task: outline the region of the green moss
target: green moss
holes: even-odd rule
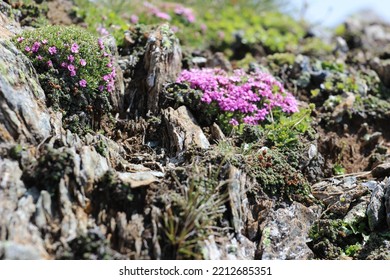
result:
[[[305,201],[310,193],[309,184],[298,168],[293,166],[290,163],[291,158],[283,154],[277,149],[268,149],[264,148],[259,150],[251,150],[249,154],[245,156],[245,163],[248,174],[255,178],[266,193],[277,198],[290,201],[294,200],[301,201]]]

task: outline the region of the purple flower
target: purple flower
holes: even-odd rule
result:
[[[70,74],[71,78],[72,77],[76,76],[76,71],[71,71]]]
[[[30,52],[31,50],[31,48],[27,46],[25,47],[25,51]]]
[[[104,87],[105,86],[101,85],[98,87],[99,91],[104,91]]]
[[[132,16],[131,14],[130,21],[132,24],[137,24],[139,20],[139,17],[138,16],[133,14]]]
[[[99,38],[98,41],[99,48],[102,50],[104,49],[104,46],[103,39]]]
[[[80,65],[85,66],[86,65],[86,61],[84,59],[80,59],[80,62],[79,60]]]
[[[33,53],[39,52],[38,51],[39,49],[41,45],[42,44],[38,42],[34,42],[34,43],[31,49]]]
[[[67,68],[70,72],[75,71],[75,69],[74,65],[70,64],[67,66]]]
[[[48,67],[52,67],[53,65],[52,61],[50,60],[48,60],[47,63]]]
[[[88,85],[87,84],[86,80],[83,79],[79,81],[79,85],[84,88]]]
[[[107,82],[108,81],[111,79],[109,75],[104,75],[103,78],[103,80]]]
[[[73,43],[71,46],[71,52],[74,53],[78,53],[79,51],[79,47],[77,43]]]
[[[49,47],[48,50],[51,55],[53,55],[57,53],[57,50],[55,46],[51,46],[53,47]]]
[[[233,118],[229,121],[230,124],[234,126],[238,126],[239,124],[237,120]]]
[[[21,42],[26,38],[22,37],[18,37],[17,40],[17,42],[21,43],[19,42]]]
[[[46,45],[48,42],[48,40],[44,39],[43,41],[42,39],[42,44]]]
[[[101,26],[100,26],[96,29],[98,33],[102,36],[110,35],[109,34],[109,33],[106,28],[105,28]]]
[[[164,12],[158,10],[154,12],[154,15],[159,18],[162,19],[169,21],[171,20],[171,16],[168,14]]]
[[[37,60],[41,61],[43,58],[41,55],[38,55],[37,58]]]
[[[68,59],[72,64],[74,61],[74,56],[73,55],[69,55],[68,58]]]
[[[66,62],[62,62],[61,65],[62,68],[67,68],[68,64]]]

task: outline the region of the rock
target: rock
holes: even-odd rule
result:
[[[33,245],[25,245],[14,242],[10,242],[9,241],[5,242],[0,242],[0,257],[5,260],[38,260],[42,259],[42,257],[36,249],[37,248]]]
[[[358,203],[350,210],[348,211],[347,215],[343,219],[346,223],[350,224],[357,225],[361,222],[363,222],[366,217],[366,214],[369,201],[369,197],[362,197]]]
[[[232,66],[228,59],[226,58],[224,54],[220,52],[216,52],[215,54],[214,52],[210,58],[209,57],[206,63],[206,67],[211,68],[220,68],[228,72],[233,70]]]
[[[367,214],[369,227],[371,231],[382,228],[385,223],[386,215],[386,211],[384,203],[384,188],[382,184],[378,184],[377,186],[372,192],[371,196],[370,201],[367,208]]]
[[[160,182],[158,178],[160,178],[164,177],[164,173],[156,171],[148,171],[144,172],[138,172],[134,173],[126,172],[120,172],[118,173],[118,177],[124,184],[128,184],[132,188],[136,188],[144,186],[148,186],[152,183]]]
[[[242,234],[243,232],[248,210],[247,203],[248,205],[248,199],[246,195],[245,188],[245,182],[246,174],[242,173],[242,171],[231,165],[228,170],[228,177],[229,182],[227,185],[227,189],[229,196],[229,203],[232,219],[232,223],[234,231],[238,234]]]
[[[163,118],[168,132],[169,140],[170,151],[177,155],[186,150],[192,146],[203,149],[209,148],[210,144],[203,132],[199,126],[191,113],[185,106],[181,106],[176,110],[170,107],[162,110]]]
[[[178,40],[167,24],[163,24],[155,30],[150,31],[145,48],[145,53],[143,57],[143,68],[136,70],[128,87],[129,113],[139,116],[152,115],[156,115],[160,113],[159,102],[161,92],[165,83],[175,81],[181,70],[181,62],[182,54]]]
[[[352,202],[356,201],[368,192],[368,188],[365,186],[357,182],[357,177],[346,177],[341,180],[333,179],[322,181],[313,185],[311,188],[313,196],[318,199],[322,201],[327,207],[327,211],[344,216],[347,213]]]
[[[387,177],[384,183],[385,184],[384,189],[384,203],[386,211],[386,219],[389,230],[390,228],[390,179],[388,178]]]
[[[49,256],[46,250],[40,233],[38,229],[31,221],[35,211],[35,207],[32,196],[26,192],[25,185],[21,179],[22,175],[22,171],[19,167],[18,162],[0,158],[0,248],[0,257],[7,259],[48,259]]]
[[[6,40],[0,39],[0,142],[28,142],[32,144],[37,144],[51,135],[52,130],[50,122],[50,114],[48,110],[45,106],[46,99],[43,91],[39,84],[37,75],[30,61],[20,52],[16,48],[13,44]]]
[[[386,87],[390,87],[390,59],[382,60],[381,60],[378,58],[374,58],[370,63],[370,65],[375,71],[378,75],[381,80]]]
[[[104,44],[109,48],[111,53],[114,57],[114,64],[116,73],[115,86],[115,90],[109,95],[114,114],[115,113],[119,113],[119,115],[124,116],[125,111],[124,104],[124,94],[125,88],[124,81],[123,72],[118,62],[119,58],[118,50],[114,36],[104,36],[103,39]]]
[[[315,256],[307,245],[309,229],[314,222],[319,216],[319,211],[315,208],[309,208],[297,202],[293,202],[293,204],[285,208],[281,208],[272,211],[264,227],[259,245],[259,249],[261,253],[261,259],[265,260],[276,259],[280,260],[291,259],[311,259]]]
[[[216,237],[211,234],[203,243],[202,247],[202,251],[204,259],[209,260],[253,260],[254,258],[256,246],[254,242],[252,242],[244,236],[239,234],[237,238],[220,237]]]
[[[1,1],[0,4],[0,39],[7,39],[21,32],[21,29],[20,24],[12,20],[13,14],[14,13],[12,7],[3,1]]]
[[[373,169],[371,173],[373,177],[378,178],[383,178],[387,176],[390,176],[390,162],[386,162],[386,163],[381,164],[377,166]]]
[[[211,137],[212,135],[212,140],[216,142],[226,140],[226,137],[219,126],[215,123],[213,123],[210,127]]]

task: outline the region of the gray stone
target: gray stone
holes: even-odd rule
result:
[[[159,178],[160,178],[164,177],[164,173],[156,171],[148,171],[144,172],[137,172],[133,173],[127,172],[118,172],[118,178],[125,184],[129,184],[131,188],[136,188],[149,185],[152,183],[159,182]]]
[[[203,149],[209,148],[210,144],[202,130],[197,123],[195,119],[189,110],[184,105],[175,110],[170,107],[166,109],[162,110],[163,118],[168,131],[169,140],[170,142],[169,144],[171,152],[179,154],[192,146]]]
[[[384,202],[386,213],[386,219],[389,230],[390,228],[390,179],[388,178],[386,178],[384,182]]]
[[[315,256],[307,245],[308,239],[308,233],[311,226],[319,216],[319,208],[309,208],[299,203],[295,202],[287,208],[281,208],[272,211],[264,227],[261,240],[259,244],[259,249],[262,254],[261,258],[264,260],[276,259],[280,260],[291,259],[311,259]]]
[[[341,180],[336,179],[326,180],[314,184],[311,188],[313,196],[323,202],[327,208],[329,212],[341,215],[346,215],[350,207],[351,203],[358,200],[368,192],[368,188],[364,185],[358,183],[356,177],[352,176],[353,177],[346,177]]]
[[[50,114],[48,110],[45,106],[46,99],[43,91],[39,84],[37,75],[30,61],[9,41],[0,39],[0,142],[7,142],[11,141],[20,142],[28,142],[33,144],[37,144],[51,135],[52,130],[50,122]]]
[[[386,213],[384,202],[384,189],[382,184],[378,184],[378,185],[373,191],[371,195],[370,201],[367,208],[367,214],[369,227],[371,231],[373,231],[380,228],[384,226],[385,221]]]

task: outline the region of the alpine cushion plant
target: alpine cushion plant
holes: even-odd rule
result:
[[[215,112],[215,106],[219,114],[217,117],[224,128],[226,128],[226,121],[232,126],[238,126],[244,124],[255,125],[259,124],[269,116],[272,116],[273,111],[280,111],[286,113],[293,113],[298,111],[297,102],[293,95],[285,90],[282,84],[269,74],[257,71],[249,74],[242,70],[236,70],[231,74],[217,68],[213,69],[203,68],[205,69],[198,69],[184,70],[179,77],[177,83],[187,83],[191,88],[202,92],[201,102],[205,103],[210,105],[210,111]]]
[[[74,132],[83,133],[90,129],[95,129],[99,127],[102,116],[110,111],[109,96],[114,89],[116,75],[112,56],[108,47],[104,45],[103,40],[82,29],[74,27],[49,26],[42,28],[24,31],[21,35],[14,38],[14,42],[23,53],[29,57],[39,75],[40,82],[46,94],[49,105],[63,112],[64,127],[70,129]]]

